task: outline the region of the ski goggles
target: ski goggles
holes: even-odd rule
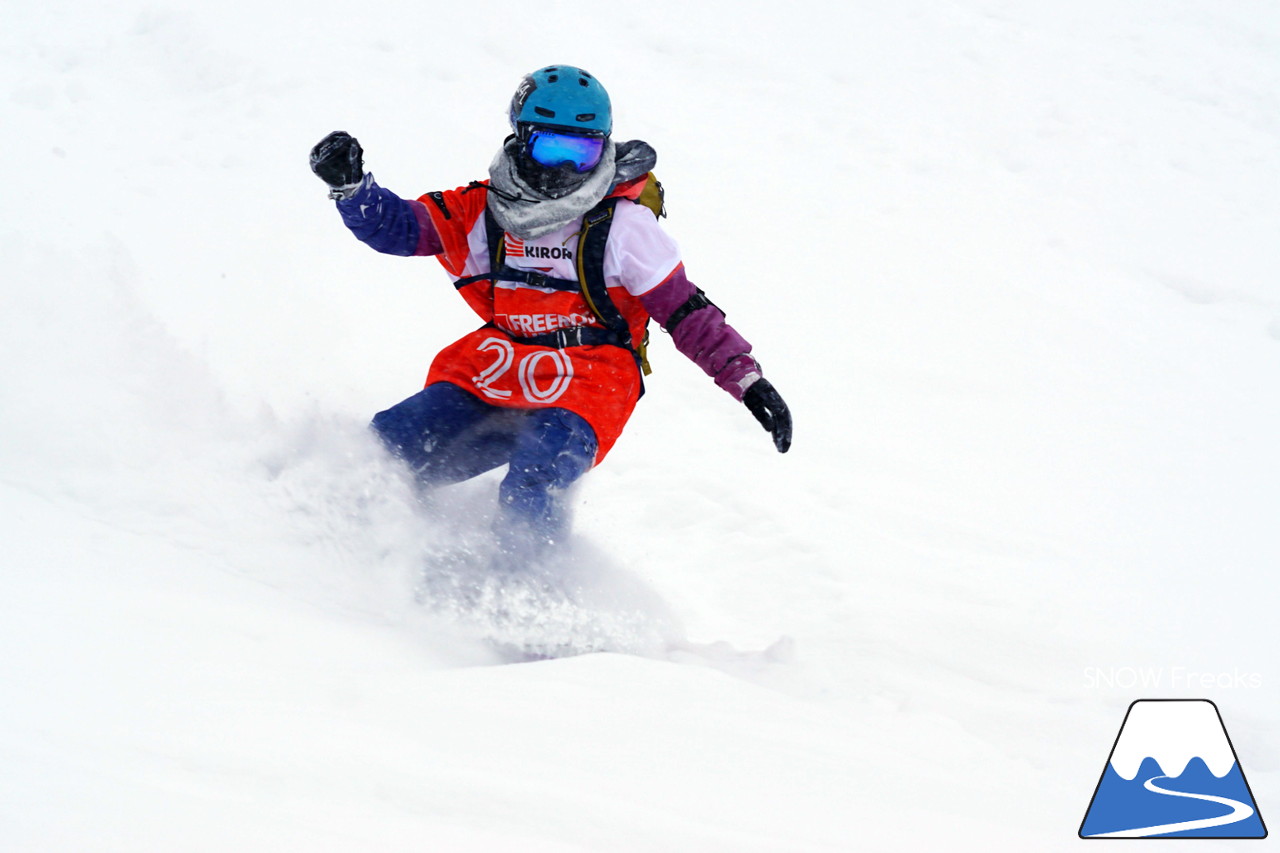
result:
[[[533,130],[529,135],[526,145],[529,156],[541,166],[553,168],[568,162],[578,174],[588,172],[595,168],[602,158],[606,141],[604,137],[579,135],[546,130]]]

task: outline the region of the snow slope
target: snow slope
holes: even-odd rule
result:
[[[619,11],[552,4],[275,4],[116,1],[15,6],[0,36],[6,211],[0,223],[0,526],[0,847],[16,850],[1052,850],[1070,847],[1129,701],[1158,695],[1216,701],[1265,820],[1280,802],[1279,669],[1271,623],[1280,555],[1280,279],[1280,13],[1269,3],[1010,4],[996,0],[919,0],[832,12],[827,3],[652,3]],[[649,390],[625,438],[579,490],[574,576],[589,604],[530,627],[620,650],[514,665],[452,620],[413,602],[420,562],[482,526],[494,479],[463,485],[422,506],[363,431],[369,415],[415,391],[435,350],[475,324],[433,262],[380,257],[348,237],[304,160],[310,146],[332,128],[358,134],[379,181],[407,196],[480,178],[505,129],[505,102],[524,71],[568,61],[596,72],[615,97],[617,136],[651,141],[689,272],[748,337],[797,417],[794,450],[780,457],[752,419],[658,336]]]

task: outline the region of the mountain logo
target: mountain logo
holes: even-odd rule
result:
[[[1082,838],[1176,838],[1263,839],[1268,834],[1216,705],[1211,700],[1136,700],[1129,707],[1078,834]]]

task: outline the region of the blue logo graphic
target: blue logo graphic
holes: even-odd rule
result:
[[[1078,834],[1082,838],[1265,838],[1268,834],[1215,703],[1207,700],[1139,700],[1131,703]]]

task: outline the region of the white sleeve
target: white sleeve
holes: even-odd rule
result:
[[[651,210],[624,198],[617,203],[609,233],[604,260],[604,272],[606,284],[611,287],[623,286],[632,296],[641,296],[666,280],[681,262],[679,249],[675,241],[663,231]]]

